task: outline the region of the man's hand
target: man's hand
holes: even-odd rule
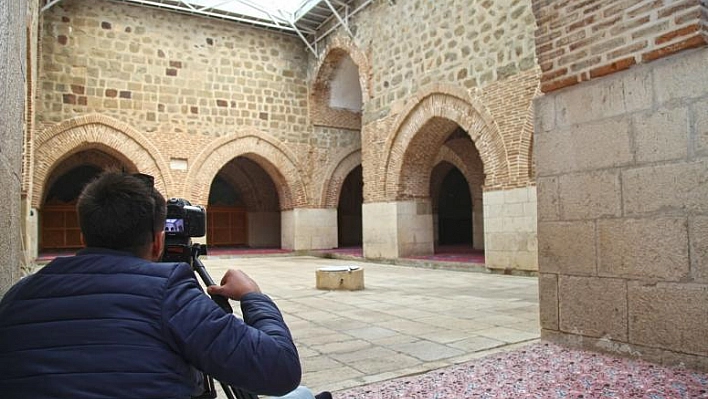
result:
[[[240,270],[229,269],[222,278],[221,285],[216,285],[207,287],[207,292],[211,295],[220,295],[238,301],[245,295],[252,292],[261,293],[260,289],[256,282],[243,272]]]

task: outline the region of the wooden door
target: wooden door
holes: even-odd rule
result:
[[[248,231],[247,214],[245,208],[239,207],[213,206],[209,206],[207,210],[207,233],[210,246],[245,246],[248,242]]]
[[[42,211],[41,216],[41,249],[75,249],[83,247],[81,240],[81,234],[75,205],[46,205]]]

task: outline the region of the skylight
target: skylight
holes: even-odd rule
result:
[[[280,21],[291,22],[296,22],[301,16],[305,14],[313,7],[317,5],[320,1],[308,0],[182,0],[186,5],[195,7],[198,11],[218,11],[242,15],[269,21],[276,19]]]

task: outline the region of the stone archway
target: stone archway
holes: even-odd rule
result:
[[[402,113],[394,127],[394,134],[387,140],[384,183],[385,197],[389,200],[396,200],[406,198],[423,198],[428,197],[429,177],[437,151],[454,128],[459,126],[469,134],[481,157],[484,169],[486,189],[501,187],[510,174],[507,150],[503,139],[493,120],[480,102],[473,99],[462,89],[436,86],[420,94],[410,107]]]
[[[273,181],[277,189],[281,210],[286,210],[310,204],[303,178],[304,174],[297,163],[294,155],[276,139],[262,132],[253,131],[233,136],[226,136],[207,145],[194,160],[185,181],[184,192],[193,201],[198,204],[207,204],[210,184],[219,171],[234,158],[241,156],[248,158],[263,168]]]
[[[343,157],[341,159],[337,164],[330,168],[325,175],[327,179],[324,183],[322,189],[321,201],[324,208],[336,208],[339,200],[342,184],[352,170],[354,169],[362,163],[362,157],[361,150],[355,150]]]
[[[160,155],[160,151],[138,131],[124,123],[102,115],[87,115],[63,122],[45,130],[36,136],[36,144],[34,154],[34,160],[42,160],[34,165],[33,178],[35,186],[31,203],[32,208],[39,208],[45,191],[48,189],[49,180],[52,173],[64,160],[77,153],[86,150],[99,149],[116,158],[123,160],[128,164],[134,164],[137,171],[153,175],[155,179],[155,185],[157,189],[164,193],[173,186],[172,178],[168,168]]]

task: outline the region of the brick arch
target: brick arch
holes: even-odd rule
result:
[[[158,149],[138,131],[127,124],[103,115],[94,114],[82,116],[65,121],[46,129],[36,136],[34,159],[42,161],[34,164],[33,179],[35,187],[31,202],[33,207],[39,208],[45,191],[49,189],[48,183],[53,172],[67,159],[80,152],[90,150],[100,150],[117,159],[127,166],[134,166],[136,171],[154,175],[156,188],[163,193],[173,186],[172,176]]]
[[[360,88],[362,92],[362,100],[365,104],[371,97],[371,67],[365,54],[347,37],[339,36],[333,38],[322,53],[323,54],[315,69],[310,98],[310,115],[313,124],[356,130],[361,130],[361,114],[348,110],[334,109],[329,106],[330,82],[337,66],[344,57],[349,56],[358,67]]]
[[[99,146],[88,149],[82,149],[64,158],[53,167],[49,176],[48,176],[44,186],[45,188],[41,194],[40,204],[45,204],[47,195],[59,178],[73,169],[80,166],[87,165],[91,165],[101,170],[110,169],[123,169],[130,173],[134,173],[138,171],[137,166],[129,159],[122,154],[111,153],[111,149],[103,146]]]
[[[263,185],[255,179],[253,175],[247,172],[242,165],[235,164],[233,160],[220,170],[219,174],[230,184],[238,189],[240,193],[245,206],[250,211],[254,211],[275,210],[279,209],[277,205],[272,206],[273,209],[268,208],[268,204],[263,202]],[[261,173],[265,174],[265,172],[261,170]]]
[[[388,200],[397,200],[405,198],[424,198],[428,196],[428,181],[434,158],[448,135],[458,126],[465,130],[470,136],[482,159],[485,182],[485,188],[500,188],[510,175],[506,146],[495,122],[481,102],[471,96],[464,89],[436,84],[422,91],[409,104],[400,114],[394,125],[393,133],[386,142],[386,152],[384,184],[385,195]]]
[[[185,181],[186,193],[194,201],[199,204],[207,204],[211,182],[222,168],[233,159],[240,156],[246,157],[259,165],[268,174],[275,184],[278,194],[281,210],[287,210],[295,207],[310,205],[303,179],[304,174],[296,161],[296,157],[281,143],[276,139],[255,129],[236,136],[226,136],[212,142],[204,148],[194,160]]]
[[[330,167],[324,176],[327,176],[322,188],[321,203],[324,208],[337,208],[343,184],[347,176],[358,166],[362,164],[362,157],[361,150],[358,149],[349,153],[345,156],[336,164]]]
[[[313,81],[313,86],[323,83],[323,80],[327,81],[333,71],[333,66],[336,66],[342,56],[348,55],[359,68],[359,79],[363,100],[365,101],[371,98],[371,78],[372,70],[367,57],[349,37],[345,36],[335,36],[328,44],[323,52],[324,56],[321,57],[315,70],[315,77]]]

